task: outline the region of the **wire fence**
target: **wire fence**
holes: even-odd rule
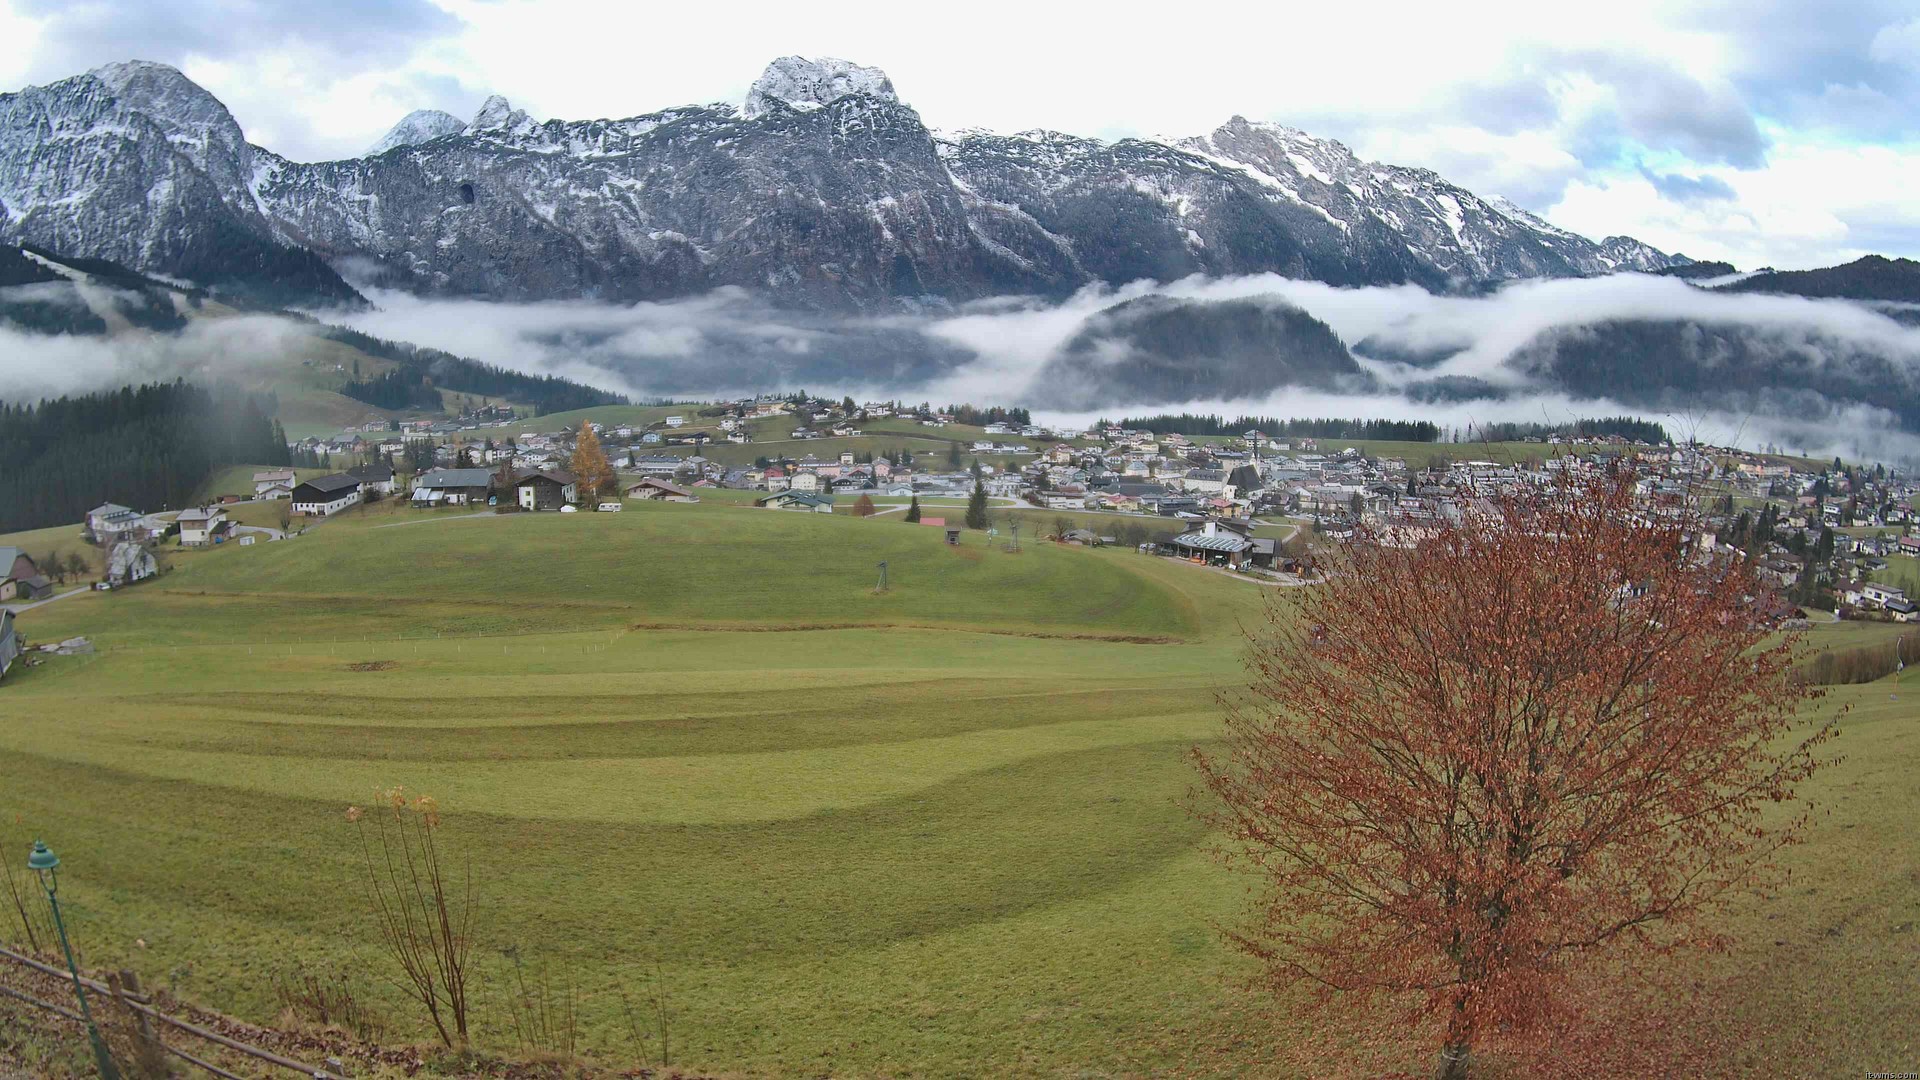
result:
[[[311,1065],[169,1014],[157,1007],[153,999],[140,992],[138,978],[129,971],[110,976],[107,982],[79,975],[79,983],[103,1002],[110,1002],[131,1034],[134,1057],[169,1055],[207,1074],[229,1080],[246,1080],[243,1076],[162,1038],[161,1027],[229,1052],[316,1080],[346,1080],[347,1072],[330,1062],[331,1067]],[[71,987],[74,974],[0,946],[0,970],[36,973]],[[86,1022],[80,1013],[0,980],[0,996],[53,1014],[76,1023]]]

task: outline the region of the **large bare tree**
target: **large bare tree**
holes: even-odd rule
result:
[[[1617,476],[1527,490],[1481,504],[1444,525],[1364,527],[1321,586],[1288,592],[1251,636],[1251,687],[1229,703],[1224,750],[1195,753],[1208,793],[1203,812],[1225,833],[1228,860],[1257,872],[1264,889],[1235,942],[1259,959],[1276,987],[1307,987],[1337,1011],[1406,1007],[1409,1028],[1433,1033],[1445,1079],[1467,1077],[1475,1051],[1503,1041],[1518,1047],[1583,960],[1628,941],[1659,951],[1707,939],[1702,918],[1723,897],[1766,880],[1776,851],[1799,836],[1808,812],[1794,800],[1833,724],[1796,720],[1817,689],[1788,678],[1795,645],[1761,618],[1763,589],[1746,561],[1696,551],[1693,519],[1637,507],[1629,477]]]

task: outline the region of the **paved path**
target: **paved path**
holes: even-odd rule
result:
[[[11,605],[5,605],[6,609],[17,614],[35,609],[75,595],[91,591],[91,586],[82,586],[40,601],[25,604]]]
[[[278,540],[285,539],[286,533],[279,529],[270,527],[246,525],[235,525],[233,529],[234,533],[254,533],[263,534],[272,540]]]

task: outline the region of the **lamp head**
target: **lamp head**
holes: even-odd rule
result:
[[[54,886],[54,869],[60,866],[60,855],[54,855],[46,845],[35,840],[32,851],[27,856],[27,869],[40,875],[40,880],[51,893]]]

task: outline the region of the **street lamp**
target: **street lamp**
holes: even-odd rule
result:
[[[118,1080],[119,1075],[97,1026],[91,1016],[89,1005],[68,938],[57,897],[57,870],[61,860],[37,838],[28,859],[28,868],[37,874],[48,898],[57,931],[70,972],[100,1077],[104,1080]]]

